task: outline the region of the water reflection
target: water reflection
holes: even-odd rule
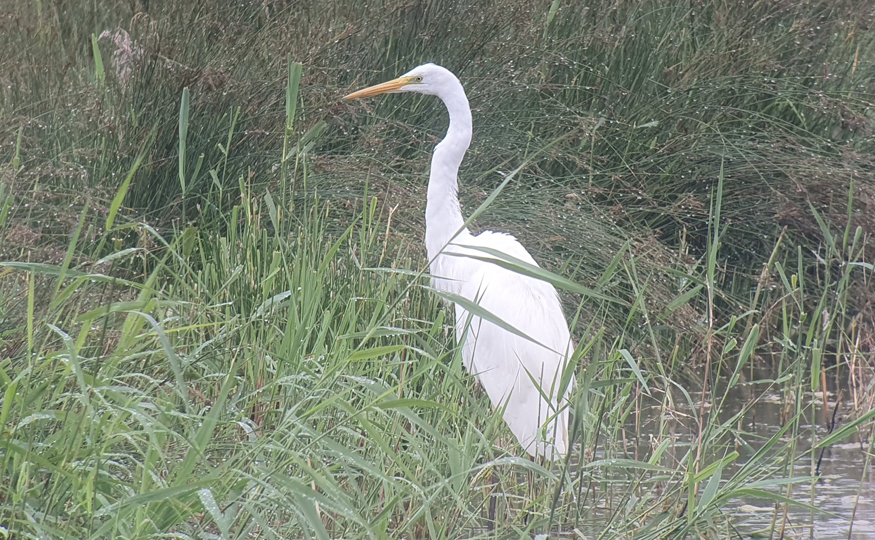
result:
[[[809,452],[812,442],[812,422],[816,439],[821,440],[829,434],[828,425],[836,402],[831,402],[827,412],[819,401],[809,402],[805,406],[796,439],[794,466],[784,476],[793,478],[816,476],[818,461],[820,474],[816,481],[793,485],[789,493],[785,485],[779,493],[807,506],[790,506],[785,513],[783,508],[776,510],[772,502],[764,499],[744,498],[731,501],[722,509],[742,537],[767,538],[811,538],[820,540],[841,539],[863,540],[875,537],[875,459],[866,460],[871,425],[822,451]],[[791,411],[795,411],[793,395],[784,395],[767,381],[775,380],[775,373],[762,372],[753,374],[758,382],[740,384],[728,392],[724,406],[717,416],[726,423],[745,410],[733,423],[741,428],[738,440],[726,440],[728,447],[739,451],[738,461],[723,471],[723,483],[746,464],[748,459],[785,425]],[[667,467],[683,457],[695,435],[696,429],[689,405],[685,406],[682,394],[678,393],[669,431],[674,439],[675,455],[662,463]],[[638,443],[630,442],[638,460],[647,459],[652,449],[650,434],[657,434],[661,413],[665,422],[665,411],[660,407],[643,407],[639,418],[633,417],[626,427],[627,433],[639,433]],[[774,449],[784,456],[788,455],[787,444],[791,442],[792,430],[788,430]],[[846,398],[836,415],[840,428],[843,416],[853,414]],[[710,456],[706,462],[711,462],[726,454]],[[698,393],[689,392],[696,399]],[[828,399],[836,399],[833,393]]]

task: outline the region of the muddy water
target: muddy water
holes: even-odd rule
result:
[[[773,502],[760,499],[738,499],[723,508],[743,538],[782,538],[793,538],[870,540],[875,538],[875,456],[871,456],[867,465],[871,425],[822,451],[808,452],[812,441],[812,423],[818,441],[827,436],[837,394],[843,396],[842,405],[836,415],[838,427],[853,418],[854,413],[849,391],[832,384],[829,409],[825,410],[820,402],[807,402],[796,439],[795,461],[792,477],[818,476],[818,480],[795,485],[789,495],[793,499],[817,509],[790,506],[785,516],[782,510],[776,513]],[[766,383],[745,383],[731,390],[719,416],[722,421],[729,420],[747,405],[754,403],[744,416],[741,425],[748,448],[743,445],[731,445],[741,453],[737,463],[723,470],[724,482],[771,437],[780,430],[793,407],[786,407],[787,397]],[[694,426],[690,425],[689,413],[680,406],[675,435],[679,447],[693,440]],[[649,411],[645,408],[638,420],[637,433],[644,439],[656,428],[656,407]],[[789,455],[787,448],[792,432],[788,431],[775,448],[783,456]],[[650,443],[637,445],[638,459],[646,459],[650,449]],[[757,373],[753,376],[759,381],[773,379],[774,373]],[[635,424],[627,426],[627,433],[636,431]],[[819,476],[815,471],[818,458],[820,462]],[[686,448],[678,448],[678,454],[685,452]],[[786,487],[779,492],[787,494]]]
[[[875,459],[870,458],[868,468],[866,462],[868,447],[867,432],[854,434],[824,450],[807,453],[811,445],[812,429],[810,421],[816,421],[815,434],[820,440],[829,434],[821,403],[815,403],[816,413],[809,407],[808,424],[803,422],[797,441],[797,455],[804,455],[794,464],[793,477],[816,476],[817,461],[820,460],[819,479],[812,485],[808,483],[794,486],[791,497],[817,508],[820,512],[798,507],[790,507],[785,520],[783,513],[779,514],[775,528],[778,532],[783,528],[785,538],[844,539],[875,539]],[[767,501],[741,500],[726,510],[734,515],[739,529],[748,533],[772,527],[773,507]],[[765,399],[755,404],[756,422],[748,420],[745,426],[748,431],[767,439],[776,433],[782,425],[782,413],[781,396],[765,394]],[[841,408],[838,417],[842,417]]]

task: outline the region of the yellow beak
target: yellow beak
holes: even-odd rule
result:
[[[410,84],[415,84],[416,82],[414,77],[399,77],[399,78],[363,89],[348,95],[343,98],[346,100],[373,96],[388,93],[398,92],[401,88]]]

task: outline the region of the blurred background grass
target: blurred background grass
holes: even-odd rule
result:
[[[709,200],[721,166],[725,172],[724,214],[729,224],[722,257],[740,295],[756,280],[784,226],[789,240],[782,244],[792,258],[797,244],[815,252],[824,240],[809,203],[834,227],[843,228],[849,218],[870,237],[875,227],[872,108],[874,8],[866,2],[751,2],[742,7],[716,2],[655,2],[533,3],[509,1],[477,6],[452,2],[391,2],[348,5],[298,2],[206,2],[156,6],[141,2],[55,3],[12,2],[3,9],[1,143],[11,155],[20,129],[22,174],[5,173],[4,182],[39,186],[67,199],[90,194],[105,201],[117,190],[151,128],[158,134],[124,204],[160,228],[222,214],[239,194],[239,176],[253,174],[261,184],[276,182],[285,111],[282,105],[287,54],[305,65],[298,133],[324,120],[329,128],[317,139],[309,184],[343,207],[360,197],[366,178],[386,209],[399,205],[393,219],[397,233],[421,234],[425,171],[429,153],[447,121],[436,100],[393,97],[360,105],[341,103],[338,98],[351,88],[393,77],[424,61],[439,62],[459,74],[467,88],[475,116],[475,139],[462,173],[462,201],[469,209],[502,180],[492,169],[510,170],[533,150],[571,133],[531,166],[479,224],[515,233],[548,267],[571,266],[577,279],[593,281],[627,238],[662,262],[704,254]],[[202,155],[204,164],[182,192],[176,159],[178,102],[183,87],[191,88],[188,175]],[[111,34],[99,40],[107,83],[96,85],[91,35]],[[31,228],[39,235],[51,234],[49,221],[31,208]],[[127,49],[115,46],[112,37],[117,27],[131,34]],[[236,129],[225,157],[222,148],[238,107]],[[220,180],[208,174],[221,163],[227,172]],[[849,212],[848,191],[853,182],[855,199]]]

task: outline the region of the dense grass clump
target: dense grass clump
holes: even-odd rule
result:
[[[0,8],[0,534],[16,538],[532,538],[541,533],[592,538],[718,538],[757,532],[778,537],[801,525],[846,539],[871,507],[872,487],[866,480],[873,453],[875,163],[872,103],[875,84],[875,9],[856,2],[492,2],[175,2],[59,2],[12,1]],[[462,197],[468,213],[482,210],[474,226],[510,231],[526,244],[562,292],[575,338],[574,451],[564,463],[530,463],[462,365],[446,310],[429,287],[421,239],[428,155],[447,123],[438,103],[426,97],[392,97],[354,105],[338,101],[349,89],[395,76],[424,61],[440,62],[460,75],[475,111],[475,140],[463,169]],[[823,529],[821,465],[838,442],[862,472],[839,513],[841,530]],[[765,433],[757,427],[757,411],[767,402],[780,403],[781,419]],[[747,522],[743,508],[753,505],[762,519]]]

